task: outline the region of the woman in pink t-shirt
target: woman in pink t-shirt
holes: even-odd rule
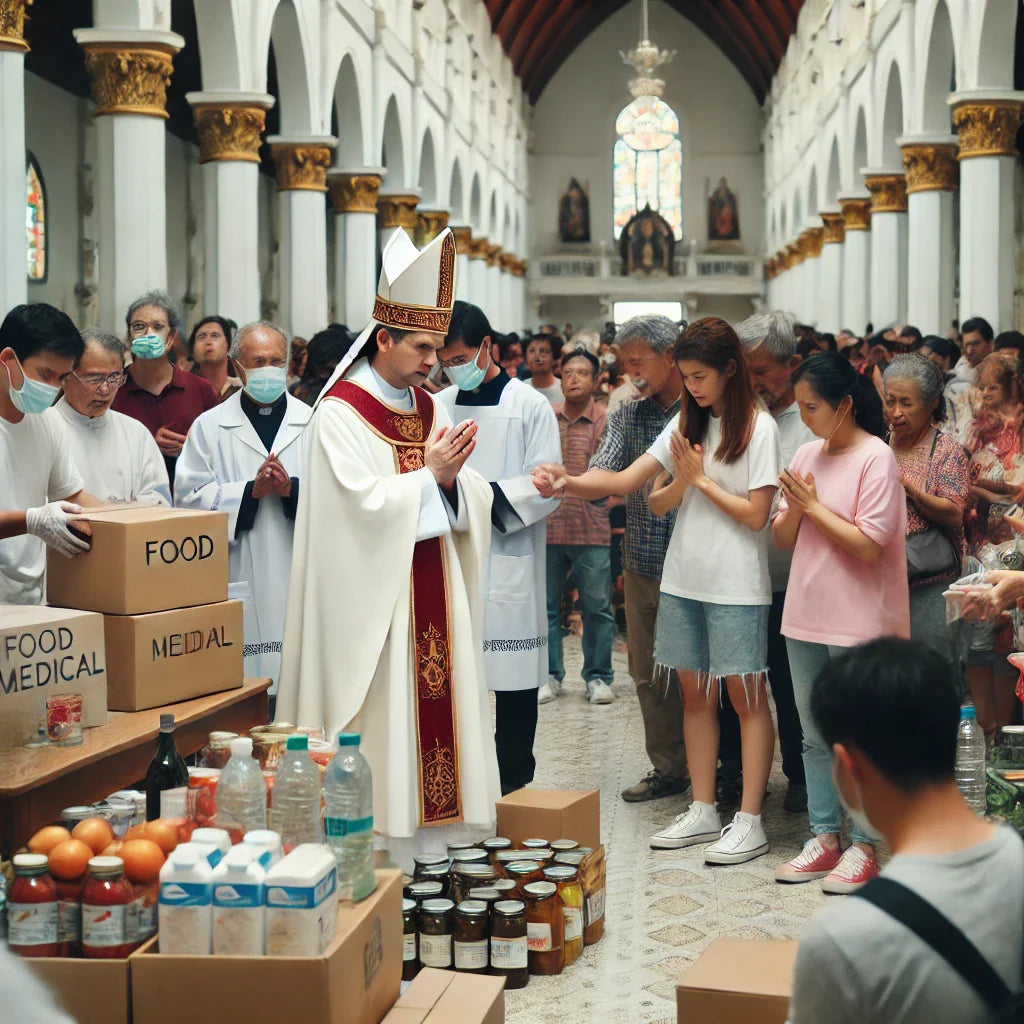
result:
[[[808,358],[794,373],[795,393],[804,423],[821,439],[801,446],[780,478],[783,499],[773,522],[774,540],[780,549],[795,548],[782,623],[804,737],[803,758],[807,780],[809,821],[814,836],[795,859],[777,868],[777,881],[800,882],[821,878],[826,893],[850,893],[878,874],[873,838],[864,821],[853,819],[851,847],[843,853],[839,841],[843,810],[832,777],[832,754],[815,727],[810,711],[811,688],[820,671],[844,649],[884,635],[909,636],[909,601],[905,550],[906,500],[895,457],[883,438],[886,432],[880,398],[873,383],[832,352]]]

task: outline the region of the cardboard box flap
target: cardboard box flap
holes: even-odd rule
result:
[[[418,973],[413,981],[394,1006],[401,1008],[409,1008],[425,1010],[431,1009],[451,983],[455,976],[454,972],[425,967]]]
[[[433,1010],[427,1016],[423,1024],[488,1024],[504,1020],[504,978],[455,973],[452,982],[441,996]]]
[[[62,622],[75,619],[83,619],[87,616],[98,614],[90,611],[71,609],[47,605],[14,605],[0,604],[0,630]]]
[[[789,998],[792,988],[792,979],[798,945],[796,941],[788,940],[754,941],[729,940],[720,938],[712,942],[678,982],[678,989],[702,990],[743,995]],[[737,964],[743,964],[743,970],[737,970]]]
[[[136,505],[134,506],[123,506],[88,508],[74,518],[100,523],[132,524],[175,519],[184,519],[211,515],[209,511],[203,510],[172,508],[156,505]]]
[[[545,790],[529,788],[524,788],[502,797],[502,803],[514,805],[555,810],[559,810],[591,794],[594,790]]]

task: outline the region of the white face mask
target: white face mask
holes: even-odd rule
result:
[[[858,831],[877,842],[882,841],[884,837],[873,825],[863,810],[849,805],[843,796],[837,780],[837,769],[833,760],[832,779],[842,807],[850,817],[851,821]]]

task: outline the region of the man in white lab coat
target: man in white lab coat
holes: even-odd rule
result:
[[[230,568],[229,597],[244,600],[244,647],[246,676],[272,677],[271,695],[277,694],[300,476],[305,459],[305,428],[312,410],[285,392],[290,343],[283,329],[263,320],[241,328],[232,343],[231,357],[245,387],[195,420],[177,462],[174,492],[177,507],[225,511],[229,514]]]
[[[478,423],[477,446],[466,464],[490,482],[494,497],[491,518],[493,524],[484,628],[484,660],[488,686],[496,695],[495,740],[503,794],[531,783],[535,767],[533,749],[537,720],[538,688],[548,677],[546,587],[546,517],[559,506],[559,498],[541,499],[531,481],[532,469],[562,454],[557,420],[546,396],[526,383],[511,378],[490,356],[494,332],[481,309],[457,300],[440,360],[454,385],[436,396],[456,424],[471,418]]]

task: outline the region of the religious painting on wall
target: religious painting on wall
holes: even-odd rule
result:
[[[667,276],[673,274],[674,236],[672,227],[666,219],[648,205],[630,219],[623,229],[620,238],[620,251],[623,275],[656,276]]]
[[[726,178],[722,175],[716,188],[711,194],[708,201],[708,242],[729,241],[738,241],[740,237],[737,200],[735,194],[730,190]]]
[[[29,155],[26,171],[25,190],[25,211],[27,275],[29,281],[40,283],[47,279],[47,247],[45,191],[38,165],[33,157]]]
[[[559,233],[561,243],[590,242],[589,187],[581,185],[576,178],[572,178],[559,203]]]

